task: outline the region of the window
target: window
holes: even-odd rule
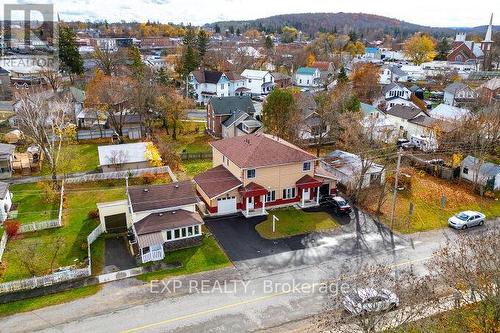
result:
[[[171,230],[167,230],[166,232],[166,236],[167,240],[171,240],[172,238],[172,232]]]
[[[248,83],[251,83],[253,81],[250,79],[248,79]]]
[[[188,236],[193,236],[193,228],[194,227],[190,226],[187,228]]]
[[[200,230],[199,225],[195,225],[197,226],[194,226],[194,233],[195,235],[199,235],[200,234]]]
[[[276,200],[276,191],[274,190],[270,191],[269,191],[266,196],[266,202],[271,202]]]
[[[287,189],[283,189],[283,199],[291,199],[295,197],[295,188],[285,188]]]
[[[311,162],[304,162],[303,165],[303,171],[310,171],[311,169]]]
[[[254,169],[248,169],[247,172],[247,179],[255,178],[256,174],[256,170]]]
[[[181,231],[182,229],[182,237],[186,237],[187,236],[187,232],[186,228],[182,228]]]
[[[224,84],[220,84],[220,88],[223,89],[224,89]]]
[[[180,229],[175,229],[174,232],[174,239],[176,239],[180,238]]]
[[[464,167],[463,170],[463,174],[466,174],[467,175],[469,170],[467,169],[469,168]]]

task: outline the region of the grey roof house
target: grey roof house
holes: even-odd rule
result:
[[[486,162],[470,155],[462,160],[460,174],[461,178],[476,183],[480,184],[484,186],[490,190],[496,191],[500,190],[500,165],[495,164],[490,162]]]
[[[12,175],[12,164],[14,159],[15,147],[14,145],[0,143],[0,179],[6,179],[11,177]]]

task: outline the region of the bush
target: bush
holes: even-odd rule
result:
[[[9,237],[13,237],[17,235],[21,225],[20,221],[14,220],[11,220],[4,222],[4,229],[7,234]]]
[[[146,173],[142,175],[143,184],[152,184],[156,179],[156,175],[155,175],[151,173]]]
[[[35,185],[44,193],[44,198],[46,203],[52,203],[57,202],[58,198],[59,200],[59,195],[57,191],[53,188],[52,183],[46,182],[39,182]]]
[[[94,209],[88,212],[88,218],[93,219],[98,219],[99,217],[99,213],[98,209]]]

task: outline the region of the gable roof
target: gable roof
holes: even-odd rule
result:
[[[444,90],[446,92],[451,93],[449,94],[454,94],[458,91],[464,89],[470,89],[466,84],[459,82],[454,82],[446,87]]]
[[[305,75],[314,75],[318,70],[317,68],[307,67],[301,67],[297,69],[296,74]]]
[[[385,113],[396,117],[408,120],[417,117],[423,111],[419,109],[414,107],[397,104],[385,111]]]
[[[228,72],[224,74],[226,75],[226,77],[231,81],[233,81],[244,80],[244,79],[241,75],[234,72]]]
[[[249,69],[245,69],[241,74],[241,76],[246,78],[253,79],[261,79],[269,73],[269,71],[255,70]]]
[[[183,181],[174,183],[155,185],[149,185],[129,187],[128,192],[133,211],[137,212],[160,209],[166,209],[185,205],[196,204],[199,200],[193,187],[192,181]]]
[[[11,155],[15,152],[15,145],[9,144],[0,143],[0,157],[7,157]]]
[[[395,82],[392,82],[387,85],[386,84],[382,90],[382,92],[384,95],[388,92],[395,88],[401,89],[402,90],[406,89],[405,87],[400,84]]]
[[[346,175],[352,175],[356,173],[360,172],[363,166],[363,161],[360,156],[352,153],[340,150],[335,150],[327,155],[324,159],[323,163],[332,168]],[[366,172],[367,173],[378,173],[382,171],[383,167],[382,165],[372,162],[366,165],[370,166]]]
[[[135,223],[134,226],[137,234],[140,235],[174,229],[182,227],[198,225],[203,224],[203,221],[199,214],[195,212],[191,212],[180,209],[179,210],[157,213],[152,213]]]
[[[228,127],[232,125],[239,119],[244,117],[245,119],[249,117],[249,116],[246,112],[242,111],[237,111],[237,112],[232,114],[229,118],[225,120],[222,124],[224,127]]]
[[[303,118],[307,118],[311,115],[316,112],[317,108],[317,104],[313,94],[311,92],[307,91],[308,92],[300,92],[293,95],[297,107],[302,113]]]
[[[242,182],[238,179],[228,170],[222,165],[218,165],[220,166],[215,167],[195,176],[194,179],[195,183],[204,191],[207,196],[211,199],[229,191],[238,187],[242,185]]]
[[[241,112],[245,112],[249,114],[255,114],[255,109],[252,101],[249,96],[228,96],[224,97],[214,97],[210,99],[209,103],[213,110],[214,114],[219,115],[230,115],[235,114]]]
[[[192,74],[198,83],[206,83],[217,84],[223,74],[222,72],[216,71],[200,70],[196,70],[192,72]]]
[[[270,74],[274,77],[275,81],[280,80],[287,80],[292,78],[289,75],[277,72],[273,72]]]
[[[296,163],[305,161],[316,160],[315,156],[282,139],[265,134],[249,134],[251,135],[240,136],[211,142],[212,147],[220,152],[240,168],[251,168]]]
[[[369,115],[374,112],[380,112],[380,110],[376,107],[372,105],[366,103],[360,102],[360,109],[365,115]]]
[[[500,165],[495,164],[490,162],[482,162],[479,168],[479,173],[484,176],[488,176],[492,177],[498,175],[500,172]],[[479,159],[470,155],[468,155],[462,162],[462,167],[465,166],[471,168],[477,167],[479,165],[480,161]]]
[[[494,91],[500,88],[500,77],[494,77],[481,85],[481,86],[479,87],[484,88]]]
[[[388,68],[392,73],[398,76],[407,76],[408,74],[407,72],[403,71],[400,67],[396,66],[393,65]]]
[[[470,115],[472,113],[467,109],[461,108],[442,103],[441,103],[433,109],[429,111],[429,112],[432,117],[442,119],[457,120],[463,117]]]
[[[117,161],[113,161],[113,157],[119,154],[124,154],[120,159],[119,163],[134,163],[147,161],[146,155],[147,147],[148,142],[136,142],[138,143],[133,143],[113,145],[98,146],[99,163],[101,166],[110,165],[116,164]]]
[[[331,63],[326,61],[316,61],[309,67],[316,68],[321,71],[328,71],[330,68]]]

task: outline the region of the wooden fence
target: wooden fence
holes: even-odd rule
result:
[[[449,166],[432,164],[425,160],[419,158],[410,154],[404,154],[403,157],[408,159],[411,165],[418,169],[426,171],[428,174],[444,179],[450,180],[458,178],[460,175],[460,167],[453,168]]]
[[[197,160],[208,159],[212,159],[212,152],[206,152],[192,153],[183,152],[180,156],[182,160]]]

